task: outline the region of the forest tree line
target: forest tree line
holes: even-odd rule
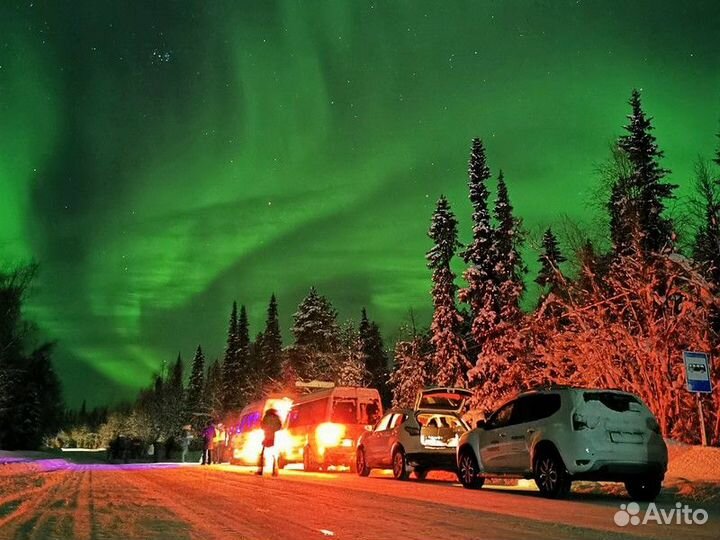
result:
[[[550,228],[545,229],[538,252],[539,272],[531,277],[520,255],[530,238],[511,202],[509,184],[501,170],[493,177],[482,139],[472,140],[467,181],[472,209],[470,243],[460,245],[459,223],[446,196],[439,197],[428,231],[432,244],[426,256],[432,279],[433,317],[427,329],[410,322],[388,356],[377,324],[362,310],[360,324],[340,323],[331,301],[312,288],[294,313],[291,345],[283,346],[276,296],[270,297],[264,329],[251,340],[246,307],[232,304],[224,356],[209,362],[198,345],[187,377],[180,357],[143,389],[135,402],[95,413],[92,429],[76,415],[65,423],[103,445],[118,432],[152,442],[176,437],[187,423],[199,428],[208,418],[222,419],[265,394],[294,388],[296,380],[329,380],[341,385],[377,386],[387,404],[409,405],[423,385],[463,386],[474,391],[473,407],[486,413],[516,392],[542,385],[562,384],[623,389],[639,395],[657,416],[664,436],[698,443],[699,429],[695,397],[686,390],[682,350],[700,350],[711,354],[713,381],[720,375],[720,150],[710,159],[697,159],[693,195],[682,216],[668,211],[677,187],[662,164],[663,153],[653,134],[652,119],[644,112],[639,92],[632,91],[628,120],[598,174],[598,216],[605,229],[585,233],[579,228],[569,228],[561,238]],[[715,383],[713,393],[703,396],[706,429],[713,444],[720,443],[720,391]],[[534,279],[542,291],[536,303],[527,310],[527,283]],[[461,277],[452,269],[463,266]]]
[[[491,209],[488,183],[492,176],[482,140],[473,140],[469,163],[469,196],[472,207],[472,241],[465,247],[458,242],[458,223],[446,198],[440,197],[428,233],[434,244],[426,256],[432,272],[434,312],[430,329],[395,344],[395,368],[391,377],[396,403],[410,403],[418,388],[430,384],[466,386],[474,391],[474,406],[486,413],[517,392],[538,386],[565,385],[621,389],[640,395],[657,417],[664,436],[692,443],[699,441],[700,430],[696,397],[687,391],[682,352],[688,350],[710,353],[714,392],[702,396],[708,437],[716,446],[720,440],[720,296],[720,145],[712,160],[699,158],[695,168],[694,193],[683,216],[674,216],[668,210],[677,186],[669,181],[670,171],[662,166],[663,153],[653,134],[652,119],[644,112],[639,91],[633,91],[624,132],[612,145],[610,158],[599,170],[600,219],[608,226],[587,236],[575,228],[566,240],[570,253],[563,253],[553,229],[545,229],[539,255],[540,271],[530,277],[519,254],[528,235],[514,212],[502,170],[496,175],[497,192]],[[520,309],[527,281],[532,278],[543,290],[533,311]],[[458,287],[451,267],[456,256],[465,264],[462,287]],[[683,219],[689,222],[689,228],[679,226]]]

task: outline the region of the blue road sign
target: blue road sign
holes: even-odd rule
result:
[[[711,381],[709,355],[706,353],[699,352],[683,351],[683,357],[686,370],[687,389],[691,392],[706,393],[711,393]]]

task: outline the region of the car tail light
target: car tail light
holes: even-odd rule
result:
[[[339,445],[345,433],[345,426],[333,423],[324,423],[317,426],[316,435],[319,446],[324,447],[334,447]]]
[[[582,415],[575,413],[572,418],[573,430],[578,431],[586,429],[590,429],[586,419]]]
[[[416,436],[420,435],[420,429],[416,427],[408,425],[405,425],[404,428],[407,433],[412,436]]]
[[[660,427],[658,423],[654,417],[648,417],[646,420],[646,425],[648,429],[658,434],[660,434]]]

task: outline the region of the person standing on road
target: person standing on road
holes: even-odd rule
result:
[[[190,431],[190,427],[186,426],[183,432],[183,435],[181,439],[181,451],[182,449],[181,458],[181,462],[185,463],[187,453],[189,449],[190,443],[193,437]]]
[[[215,445],[215,463],[221,463],[225,462],[226,437],[226,433],[225,428],[223,423],[218,423],[216,428]]]
[[[268,448],[272,461],[272,476],[278,476],[277,463],[277,456],[275,450],[275,438],[276,434],[282,427],[282,423],[276,410],[270,407],[266,412],[262,420],[261,425],[264,433],[264,437],[262,449],[259,458],[257,475],[263,475],[265,452]]]
[[[203,446],[202,465],[210,465],[213,461],[213,454],[216,431],[212,420],[209,420],[202,433],[203,439]]]

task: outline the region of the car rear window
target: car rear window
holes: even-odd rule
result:
[[[584,392],[584,398],[585,402],[598,401],[611,410],[618,412],[625,412],[630,410],[630,404],[641,404],[635,396],[613,392]]]

